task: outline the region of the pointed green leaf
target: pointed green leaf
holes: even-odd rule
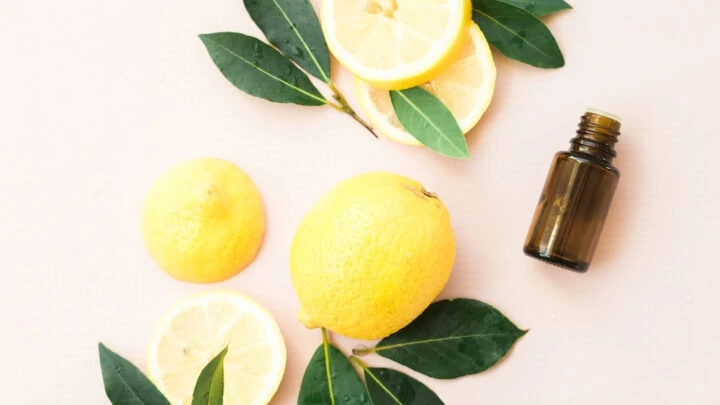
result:
[[[201,372],[197,380],[193,393],[192,405],[223,405],[224,383],[224,359],[228,351],[227,347],[209,362]]]
[[[565,65],[563,56],[554,37],[547,27],[536,17],[519,7],[497,0],[472,0],[473,8],[473,20],[479,25],[490,44],[507,57],[541,68],[559,68]]]
[[[268,41],[289,57],[310,74],[325,82],[330,83],[330,58],[318,18],[313,7],[308,0],[244,0],[245,7],[251,17],[264,34]]]
[[[409,89],[389,92],[394,110],[403,127],[414,137],[425,146],[445,156],[461,158],[469,157],[468,147],[464,136],[457,122],[447,107],[434,95],[419,87],[414,87]]]
[[[482,302],[470,299],[455,299],[437,302],[430,305],[427,310],[408,326],[396,333],[380,341],[376,347],[370,350],[428,376],[441,379],[452,379],[485,371],[502,360],[519,338],[527,332],[518,328],[498,310]]]
[[[374,405],[444,405],[443,401],[429,388],[417,380],[405,374],[398,371],[386,368],[364,368],[365,374],[365,380]]]
[[[114,405],[170,405],[170,403],[165,397],[141,371],[131,363],[116,353],[107,348],[104,344],[99,343],[99,352],[100,362],[106,394],[110,401]]]
[[[572,6],[563,0],[499,0],[501,1],[521,8],[538,17],[546,16],[559,11],[570,9],[572,9]]]
[[[249,94],[275,102],[290,103],[313,106],[327,104],[327,101],[310,81],[306,74],[301,71],[288,59],[275,49],[255,38],[238,33],[222,32],[224,33],[201,34],[200,38],[205,45],[212,60],[226,78],[239,89]]]
[[[370,398],[358,374],[349,361],[336,347],[326,341],[315,352],[304,374],[298,399],[298,405],[372,405]]]

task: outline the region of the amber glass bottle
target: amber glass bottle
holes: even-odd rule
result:
[[[588,269],[601,233],[620,175],[618,170],[611,164],[615,155],[614,146],[620,133],[620,119],[612,115],[594,110],[588,110],[582,117],[576,137],[570,140],[571,146],[567,152],[559,152],[555,156],[525,242],[524,253],[559,266],[582,272]]]

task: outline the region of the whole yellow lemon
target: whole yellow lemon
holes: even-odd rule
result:
[[[449,279],[455,259],[456,246],[448,211],[436,194],[415,181],[402,176],[380,172],[374,172],[357,176],[338,184],[319,200],[304,217],[296,232],[292,244],[290,262],[293,283],[301,303],[300,319],[308,328],[323,327],[346,336],[359,339],[373,339],[385,337],[404,327],[421,314],[443,289]]]
[[[147,195],[142,208],[141,229],[147,250],[160,267],[170,275],[179,280],[200,283],[219,282],[237,274],[254,260],[262,243],[265,230],[264,208],[259,191],[248,175],[230,161],[212,158],[201,158],[183,162],[163,174],[155,181]]]

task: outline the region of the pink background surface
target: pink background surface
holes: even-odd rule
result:
[[[177,300],[195,292],[226,286],[250,294],[278,317],[289,351],[287,375],[273,405],[294,405],[305,365],[321,339],[318,331],[305,330],[294,318],[298,307],[288,274],[288,250],[293,233],[304,212],[332,185],[354,174],[381,169],[413,177],[436,190],[451,212],[458,243],[457,266],[443,297],[474,297],[497,306],[521,326],[532,329],[504,364],[487,373],[446,383],[423,378],[448,404],[719,404],[720,328],[717,324],[719,272],[717,261],[720,198],[717,115],[720,2],[705,0],[690,2],[605,0],[573,0],[575,10],[547,19],[567,58],[567,67],[553,72],[532,68],[496,55],[498,77],[496,97],[485,119],[469,138],[472,160],[452,161],[420,149],[373,140],[358,124],[330,109],[273,104],[244,95],[232,87],[214,68],[196,34],[226,30],[258,34],[239,0],[74,0],[66,1],[4,1],[0,6],[0,190],[0,258],[2,266],[0,304],[3,403],[38,404],[106,404],[95,347],[100,340],[138,364],[144,364],[147,339],[160,314]],[[159,270],[146,254],[138,231],[139,211],[144,195],[157,175],[182,160],[202,156],[224,157],[237,163],[255,179],[266,202],[269,231],[258,260],[242,274],[220,285],[200,286],[176,282]],[[580,114],[588,106],[609,110],[625,118],[616,162],[623,175],[593,266],[585,276],[557,269],[523,256],[522,245],[553,152],[567,148]],[[343,91],[353,94],[347,74],[335,69]],[[347,351],[356,342],[335,339]],[[392,364],[379,358],[367,358],[374,365]]]

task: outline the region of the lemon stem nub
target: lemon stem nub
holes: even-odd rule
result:
[[[433,190],[426,187],[422,187],[422,193],[426,196],[432,198],[438,198],[438,197],[437,193],[433,191]]]
[[[369,347],[362,345],[356,346],[358,347],[353,348],[352,352],[354,356],[365,356],[373,352],[375,350],[372,348],[367,348]]]

